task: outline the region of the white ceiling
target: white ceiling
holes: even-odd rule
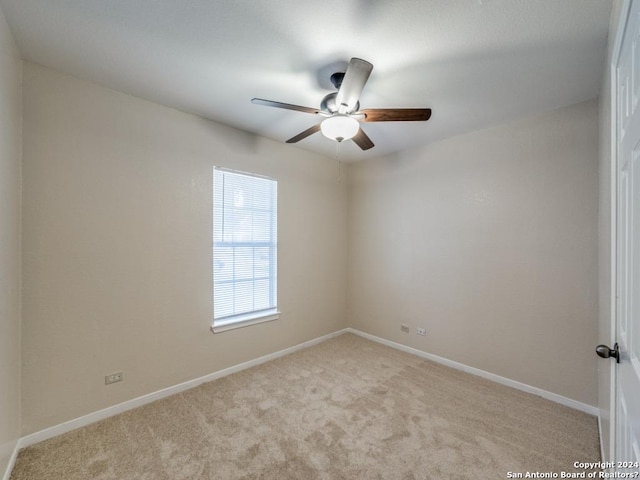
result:
[[[363,128],[377,146],[364,153],[352,142],[341,144],[340,158],[354,160],[387,154],[531,114],[597,97],[604,66],[611,0],[181,0],[0,0],[0,5],[24,59],[146,99],[259,134],[282,142],[319,121],[314,115],[250,104],[252,96],[316,108],[332,88],[327,77],[354,56],[370,61],[375,67],[360,99],[361,108],[427,107],[434,109],[429,122],[366,123]],[[318,133],[293,146],[335,157],[336,144]]]

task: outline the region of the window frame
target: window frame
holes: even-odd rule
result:
[[[270,235],[269,247],[270,253],[274,257],[269,263],[270,294],[274,295],[273,302],[275,306],[243,313],[231,315],[215,319],[215,261],[212,262],[212,295],[213,303],[211,329],[213,333],[217,333],[271,321],[279,319],[281,313],[278,308],[277,250],[278,211],[277,191],[278,183],[277,179],[263,175],[216,166],[214,165],[212,175],[212,230],[212,259],[215,258],[215,250],[216,246],[215,235],[216,202],[215,179],[216,171],[272,181],[275,195],[274,202],[270,210],[271,216],[276,218],[269,221],[273,231]],[[232,242],[227,248],[235,243],[244,243],[242,242]]]

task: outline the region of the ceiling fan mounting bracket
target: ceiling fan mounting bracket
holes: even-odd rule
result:
[[[336,72],[331,75],[330,80],[336,89],[338,89],[341,87],[345,72]]]

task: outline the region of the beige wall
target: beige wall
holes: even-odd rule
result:
[[[20,187],[21,87],[22,64],[1,10],[0,9],[0,475],[4,472],[20,434]]]
[[[346,182],[338,183],[334,161],[63,75],[26,62],[24,72],[23,330],[23,434],[27,434],[103,408],[243,362],[343,328],[346,323]],[[212,167],[217,165],[268,175],[279,180],[279,304],[282,314],[280,320],[214,335],[209,329],[212,312],[211,241]],[[122,370],[125,381],[106,387],[103,375]]]
[[[348,282],[349,324],[357,329],[591,405],[597,405],[596,372],[597,308],[598,102],[590,101],[519,121],[460,136],[395,156],[356,164],[349,171],[349,274]],[[415,335],[416,326],[426,327],[426,337]],[[401,332],[400,323],[411,325],[411,335]]]
[[[336,162],[126,95],[28,63],[24,67],[23,322],[23,435],[341,329],[348,324],[361,330],[595,406],[597,398],[593,349],[597,339],[597,222],[598,103],[592,101],[433,144],[419,150],[349,166],[348,182],[337,183]],[[214,335],[208,330],[211,312],[211,169],[214,164],[255,172],[279,179],[279,301],[283,314],[278,321]],[[123,383],[104,387],[104,374],[124,371]],[[400,332],[400,322],[412,326],[411,336]],[[427,328],[427,337],[414,335],[417,325]]]
[[[611,298],[613,294],[611,280],[612,256],[612,238],[611,234],[612,220],[612,203],[611,196],[612,192],[611,127],[611,87],[610,68],[613,45],[616,37],[623,0],[616,0],[613,5],[610,23],[608,46],[608,56],[604,68],[599,108],[600,120],[599,191],[599,326],[598,343],[606,344],[611,346],[615,341],[615,333],[612,328]],[[610,361],[599,361],[598,366],[598,405],[600,413],[602,448],[605,462],[612,460],[610,428],[611,410],[611,386],[612,370],[616,366]]]

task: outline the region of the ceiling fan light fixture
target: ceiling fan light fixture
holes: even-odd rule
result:
[[[360,128],[359,122],[355,119],[346,115],[337,114],[323,120],[320,126],[322,134],[329,139],[339,142],[353,138],[358,132]]]

